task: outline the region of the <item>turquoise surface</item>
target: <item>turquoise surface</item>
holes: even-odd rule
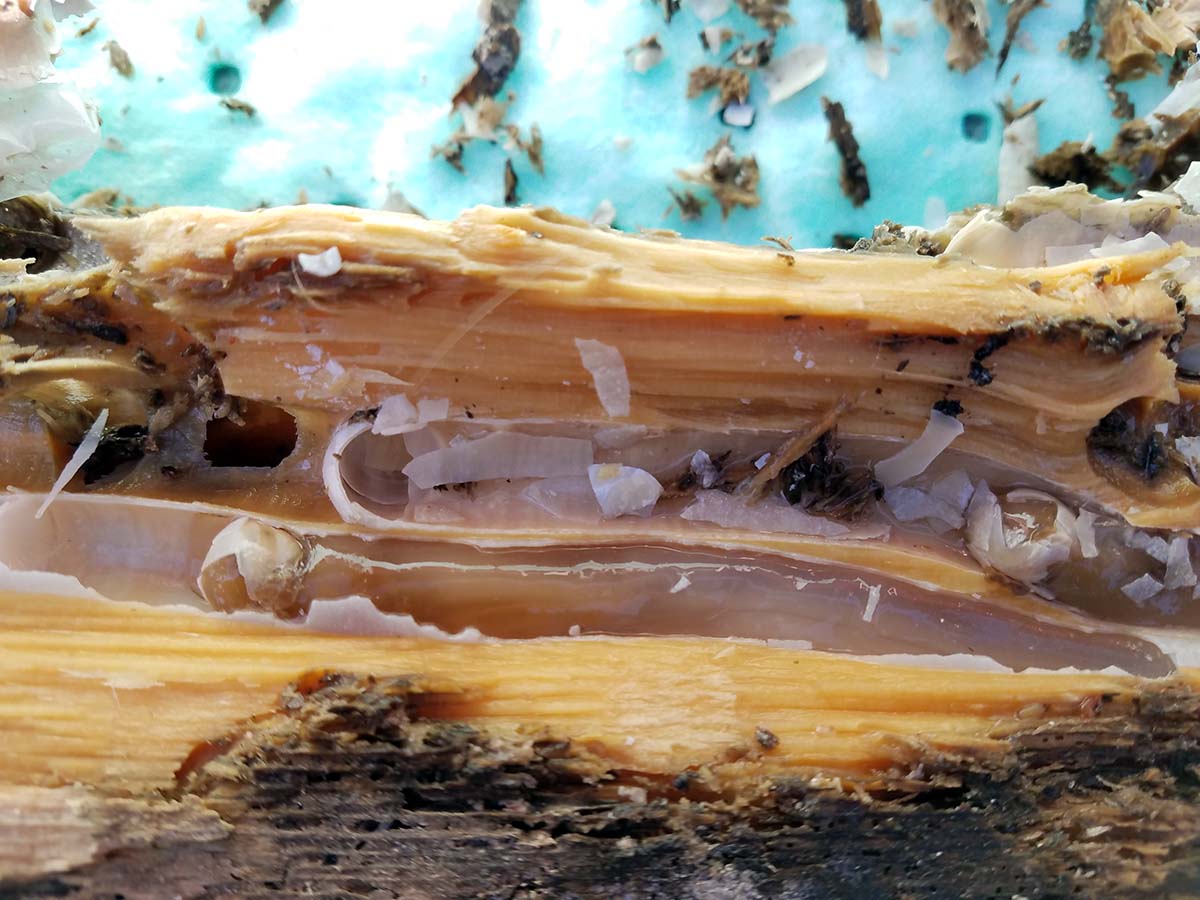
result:
[[[468,205],[503,202],[503,160],[513,158],[521,200],[588,217],[603,198],[616,205],[618,228],[667,227],[695,236],[755,242],[764,234],[791,234],[796,245],[826,246],[835,232],[862,234],[884,218],[921,224],[930,197],[952,210],[994,199],[1002,122],[996,104],[1010,93],[1017,102],[1046,97],[1038,118],[1044,152],[1065,139],[1090,137],[1105,147],[1120,123],[1111,116],[1101,61],[1072,62],[1057,45],[1082,19],[1083,2],[1059,1],[1030,13],[1003,72],[996,78],[994,55],[965,76],[946,69],[947,34],[933,18],[927,1],[883,0],[885,42],[891,66],[886,81],[867,71],[865,48],[846,32],[842,0],[792,0],[795,24],[780,33],[777,55],[800,43],[822,43],[831,57],[824,77],[791,99],[769,107],[760,77],[752,75],[756,123],[748,130],[725,128],[710,110],[710,97],[685,100],[687,73],[693,66],[721,59],[704,51],[697,35],[704,25],[686,5],[669,26],[648,0],[527,0],[517,22],[524,37],[520,61],[506,87],[517,95],[506,119],[526,129],[536,121],[545,136],[545,175],[537,175],[520,151],[477,141],[467,147],[464,175],[429,154],[458,125],[448,101],[472,66],[470,53],[480,33],[475,0],[287,0],[266,27],[238,0],[163,3],[150,0],[99,0],[99,24],[85,37],[67,36],[59,67],[99,101],[106,144],[82,170],[55,183],[64,199],[98,187],[116,187],[139,204],[212,204],[241,207],[295,202],[302,190],[313,201],[381,206],[391,186],[429,216],[452,217]],[[700,161],[706,148],[728,131],[737,151],[756,155],[762,175],[760,208],[735,210],[725,222],[713,202],[698,222],[682,222],[677,212],[666,213],[677,169]],[[823,94],[844,104],[870,175],[871,200],[855,210],[838,189],[839,161],[819,105]],[[665,62],[643,75],[625,66],[624,48],[655,32],[667,51]],[[1127,85],[1141,115],[1166,93],[1164,76]],[[117,39],[137,67],[131,80],[112,71],[101,45]],[[735,8],[714,22],[757,40],[764,32]],[[220,106],[218,91],[231,91],[258,110],[253,118]],[[982,141],[964,135],[963,116],[981,114],[989,125]],[[1003,39],[1005,6],[991,1],[993,51]],[[902,19],[915,24],[914,38],[896,34]],[[618,136],[631,139],[625,151],[614,145]],[[204,17],[205,37],[196,39],[199,17]]]

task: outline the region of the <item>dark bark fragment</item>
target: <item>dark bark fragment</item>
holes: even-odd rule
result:
[[[141,459],[145,454],[149,437],[148,427],[138,425],[123,425],[113,428],[103,429],[99,445],[94,453],[86,460],[81,469],[85,484],[90,484],[110,474],[120,465]]]
[[[1078,28],[1068,33],[1067,37],[1060,45],[1060,49],[1066,52],[1070,58],[1077,61],[1086,58],[1093,46],[1094,42],[1090,18],[1085,18]]]
[[[847,30],[860,41],[877,41],[881,40],[882,14],[877,0],[844,0],[846,12]]]
[[[706,202],[690,190],[686,190],[680,193],[668,187],[668,191],[672,197],[672,203],[667,209],[668,215],[672,208],[678,208],[682,221],[694,221],[700,219]]]
[[[517,191],[518,183],[518,178],[513,167],[511,159],[506,159],[504,169],[504,201],[505,205],[515,205],[518,201]]]
[[[493,97],[497,95],[516,64],[520,53],[520,35],[515,26],[509,23],[501,23],[487,28],[472,54],[477,68],[464,82],[452,99],[452,107],[462,103],[473,106],[480,97]]]
[[[225,840],[139,846],[60,874],[0,885],[0,897],[268,897],[352,894],[432,898],[640,898],[727,897],[767,898],[1165,896],[1194,889],[1200,876],[1200,750],[1200,702],[1185,686],[1166,683],[1140,694],[1085,697],[1078,716],[1013,727],[1001,754],[954,753],[899,736],[894,746],[895,770],[847,792],[803,778],[743,782],[740,796],[716,792],[704,771],[687,771],[670,780],[607,770],[583,748],[546,734],[501,739],[460,723],[434,721],[440,698],[401,678],[379,681],[318,673],[283,694],[282,709],[208,750],[179,778],[178,799],[216,811],[234,830]]]
[[[829,137],[835,144],[841,159],[841,171],[840,182],[843,194],[857,207],[861,206],[871,197],[866,167],[859,156],[859,145],[854,136],[852,126],[846,118],[842,104],[822,97],[821,102],[829,127]]]
[[[47,205],[31,197],[20,197],[0,202],[0,259],[32,259],[33,263],[27,268],[30,272],[39,273],[53,266],[58,260],[61,254],[70,249],[72,243],[67,235],[67,223]]]
[[[1022,21],[1033,9],[1042,4],[1042,0],[1013,0],[1006,15],[1006,30],[1002,45],[998,54],[997,75],[1004,66]]]
[[[1131,193],[1144,189],[1163,190],[1186,172],[1191,162],[1200,157],[1200,111],[1190,110],[1178,116],[1160,116],[1161,127],[1156,135],[1141,119],[1132,120],[1121,127],[1107,155],[1113,162],[1128,169],[1134,178],[1126,190]]]
[[[1112,163],[1093,146],[1079,141],[1065,141],[1056,148],[1037,158],[1030,168],[1033,173],[1048,186],[1056,187],[1071,183],[1083,184],[1094,190],[1101,189],[1117,192],[1122,187],[1112,178]]]
[[[871,500],[882,497],[882,487],[866,467],[847,467],[844,459],[839,456],[836,429],[831,429],[821,435],[809,450],[784,468],[780,476],[780,487],[783,497],[791,504],[800,506],[809,512],[838,519],[855,520],[871,505]]]
[[[1105,82],[1107,93],[1113,104],[1112,114],[1114,118],[1125,120],[1132,119],[1135,114],[1135,107],[1128,93],[1118,87],[1119,82],[1111,75],[1106,77]]]
[[[681,0],[650,0],[661,9],[665,23],[670,24],[675,14],[679,13],[681,6]]]

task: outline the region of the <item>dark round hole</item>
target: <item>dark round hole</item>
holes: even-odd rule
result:
[[[968,141],[977,142],[983,142],[987,140],[990,130],[990,118],[983,113],[971,112],[963,116],[961,125],[963,135]]]
[[[242,81],[241,72],[237,66],[226,63],[214,63],[208,69],[208,84],[211,92],[221,95],[233,95],[240,89]]]
[[[231,418],[212,420],[207,423],[203,452],[213,467],[255,467],[272,468],[278,465],[293,452],[297,439],[296,420],[287,412],[277,407],[251,400],[238,400],[238,422]]]

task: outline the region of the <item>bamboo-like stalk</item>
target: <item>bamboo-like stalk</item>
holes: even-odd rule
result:
[[[270,712],[283,688],[312,671],[331,670],[363,675],[418,675],[417,690],[435,695],[423,708],[430,718],[467,722],[504,735],[532,726],[584,745],[610,768],[666,777],[692,767],[715,767],[734,780],[793,771],[826,774],[865,784],[913,764],[913,741],[950,752],[1002,754],[1002,737],[1014,727],[1093,716],[1097,697],[1132,698],[1149,683],[1126,676],[1099,674],[1017,674],[944,670],[867,662],[826,654],[707,639],[629,638],[456,644],[412,638],[338,636],[117,601],[6,592],[0,598],[0,782],[52,786],[81,782],[120,792],[166,787],[194,745],[252,726],[253,717]],[[778,737],[778,746],[766,751],[754,741],[760,725]],[[1179,684],[1196,687],[1200,671],[1180,672]]]
[[[1195,391],[1171,361],[1188,312],[1173,275],[1187,267],[1188,245],[1046,268],[987,267],[960,256],[779,252],[598,229],[546,210],[472,209],[453,222],[309,205],[254,213],[168,208],[125,219],[75,219],[112,264],[31,276],[6,263],[0,355],[0,481],[15,493],[0,506],[0,877],[102,893],[137,866],[214,894],[294,882],[342,890],[295,847],[320,847],[320,866],[375,867],[394,892],[448,897],[545,882],[568,894],[607,896],[664,845],[690,847],[684,884],[703,897],[711,858],[795,858],[792,841],[871,854],[883,894],[927,889],[899,831],[935,835],[948,884],[1023,894],[1065,885],[1164,888],[1193,871],[1199,836],[1184,785],[1200,744],[1190,536],[1200,522],[1200,491],[1178,439],[1195,438]],[[576,461],[566,477],[594,508],[579,516],[524,496],[554,479],[523,475],[400,480],[402,460],[507,434],[565,441],[603,469],[630,465],[662,492],[651,515],[600,513],[597,474]],[[963,495],[943,527],[903,518],[872,473],[938,421],[963,431],[928,471],[889,484],[928,493],[954,479],[1021,528],[1017,549],[1053,537],[1033,569],[982,549]],[[446,411],[414,435],[387,435],[379,405],[402,396]],[[629,413],[611,404],[579,341],[599,342],[627,373]],[[805,508],[805,477],[839,500],[849,470],[854,509]],[[412,828],[429,839],[394,838],[391,857],[346,834]],[[1153,571],[1166,608],[1135,601],[1127,580]],[[584,849],[598,834],[635,860],[626,871]],[[303,256],[337,247],[342,263],[334,274],[314,274]],[[709,501],[736,504],[732,520],[694,515],[705,490]],[[1143,198],[1127,205],[1138,221],[1163,219]],[[67,459],[87,467],[53,493]],[[449,875],[482,846],[461,884]],[[844,812],[871,821],[847,836]],[[262,876],[283,858],[283,878]]]

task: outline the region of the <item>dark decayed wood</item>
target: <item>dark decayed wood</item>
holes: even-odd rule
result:
[[[89,798],[84,788],[43,789],[43,801],[61,796],[75,831],[50,817],[46,835],[75,834],[61,871],[0,881],[0,897],[155,898],[159,897],[638,898],[1039,897],[1194,896],[1200,892],[1200,751],[1200,697],[1176,684],[1101,707],[1094,718],[1013,730],[1003,756],[942,752],[913,743],[913,771],[884,790],[864,791],[826,778],[818,789],[808,778],[714,785],[703,769],[658,782],[606,770],[582,747],[531,726],[527,738],[496,738],[470,726],[431,718],[438,699],[415,688],[416,681],[329,674],[306,677],[283,693],[279,711],[199,747],[181,765],[175,797]],[[11,840],[13,825],[10,794],[0,793],[0,839]],[[86,824],[103,836],[87,858]],[[614,801],[613,782],[626,787]]]

